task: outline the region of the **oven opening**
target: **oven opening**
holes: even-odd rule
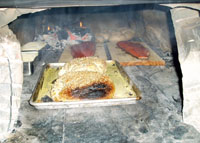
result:
[[[3,108],[0,124],[0,130],[6,143],[16,140],[20,142],[62,142],[149,142],[176,142],[181,141],[198,142],[200,126],[197,122],[199,118],[196,113],[199,109],[198,87],[199,81],[197,77],[199,58],[198,54],[199,36],[199,7],[192,4],[188,6],[183,5],[135,4],[136,5],[68,7],[37,9],[0,9],[0,15],[2,19],[0,33],[0,70],[3,77],[0,81],[0,104]],[[8,16],[1,14],[6,12]]]

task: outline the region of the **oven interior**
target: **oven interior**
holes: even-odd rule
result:
[[[185,141],[191,142],[199,140],[199,133],[191,126],[182,122],[183,92],[181,79],[182,75],[178,58],[178,52],[173,23],[170,11],[171,7],[153,4],[138,4],[134,5],[112,6],[76,7],[50,8],[34,13],[24,14],[13,21],[8,25],[19,41],[22,48],[27,48],[27,44],[34,43],[39,47],[36,51],[36,45],[28,45],[30,49],[22,51],[24,77],[22,91],[18,120],[15,124],[15,128],[10,136],[5,142],[10,142],[14,141],[23,142],[120,142],[170,142]],[[68,62],[74,58],[70,50],[70,46],[83,43],[88,41],[95,43],[96,47],[96,56],[105,60],[114,60],[119,62],[132,81],[135,83],[141,92],[141,100],[137,100],[135,104],[125,105],[110,106],[61,109],[37,110],[28,103],[38,81],[45,64],[52,63],[63,63]],[[152,52],[151,56],[148,60],[132,58],[130,54],[120,49],[115,44],[120,41],[132,41],[145,44]]]

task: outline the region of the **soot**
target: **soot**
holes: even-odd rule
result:
[[[95,99],[103,97],[105,97],[107,92],[108,88],[105,84],[94,84],[94,85],[84,88],[80,89],[76,89],[72,91],[72,96],[78,98],[85,99],[83,98],[88,99]]]

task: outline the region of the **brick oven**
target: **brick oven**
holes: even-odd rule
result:
[[[11,0],[4,2],[0,2],[0,105],[0,140],[5,143],[20,142],[127,142],[200,142],[199,134],[200,128],[199,122],[200,118],[198,114],[200,110],[199,86],[200,82],[198,76],[199,70],[200,22],[199,14],[200,8],[199,0],[190,0],[178,1],[174,0],[166,1],[161,0],[157,1],[150,0],[144,1],[127,0],[123,1],[104,0],[100,1],[78,1],[80,0],[71,1],[67,0],[54,2],[49,0],[41,1],[34,0],[30,1]],[[104,60],[110,60],[117,61],[130,79],[137,87],[140,93],[141,99],[133,102],[122,101],[106,106],[106,101],[102,102],[100,106],[72,106],[69,108],[57,108],[53,106],[48,109],[36,109],[35,105],[30,102],[38,87],[39,82],[45,66],[50,63],[67,63],[74,59],[77,55],[73,53],[72,48],[90,41],[90,46],[86,45],[79,55],[94,52],[94,56],[98,57]],[[120,49],[117,43],[121,41],[135,42],[143,45],[148,49],[150,54],[147,60],[143,57],[134,57],[125,50]],[[92,42],[95,46],[95,52],[90,49]],[[45,97],[44,102],[49,102],[51,99]]]

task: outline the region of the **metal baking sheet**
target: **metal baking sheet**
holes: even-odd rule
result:
[[[41,74],[39,79],[32,96],[31,95],[30,104],[33,106],[38,109],[47,109],[68,108],[84,107],[105,106],[110,106],[126,104],[132,104],[136,103],[137,100],[141,99],[140,92],[138,88],[136,86],[130,79],[119,63],[115,61],[109,60],[110,61],[106,61],[107,65],[107,74],[113,82],[115,86],[115,93],[112,99],[95,99],[75,101],[55,102],[42,102],[41,99],[45,96],[50,96],[50,92],[53,81],[57,80],[59,70],[60,70],[63,65],[64,67],[64,63],[53,63],[47,64],[44,68],[42,73]]]

